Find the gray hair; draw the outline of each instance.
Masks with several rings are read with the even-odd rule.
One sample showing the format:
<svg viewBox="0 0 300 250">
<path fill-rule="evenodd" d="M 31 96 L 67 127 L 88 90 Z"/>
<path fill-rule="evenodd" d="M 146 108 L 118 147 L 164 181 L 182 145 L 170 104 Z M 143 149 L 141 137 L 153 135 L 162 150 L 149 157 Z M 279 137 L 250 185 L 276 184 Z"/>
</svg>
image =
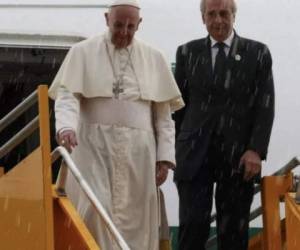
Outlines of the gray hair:
<svg viewBox="0 0 300 250">
<path fill-rule="evenodd" d="M 200 10 L 202 14 L 204 14 L 206 10 L 206 4 L 207 0 L 201 0 L 200 5 Z M 235 14 L 236 14 L 237 10 L 237 6 L 235 0 L 231 0 L 232 4 L 232 13 Z"/>
</svg>

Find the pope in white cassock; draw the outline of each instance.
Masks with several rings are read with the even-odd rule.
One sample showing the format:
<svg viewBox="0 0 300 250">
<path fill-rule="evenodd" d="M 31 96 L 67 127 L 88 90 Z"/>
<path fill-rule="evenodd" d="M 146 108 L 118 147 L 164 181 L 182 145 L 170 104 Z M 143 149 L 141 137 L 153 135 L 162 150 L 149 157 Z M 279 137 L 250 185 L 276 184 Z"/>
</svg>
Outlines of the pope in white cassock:
<svg viewBox="0 0 300 250">
<path fill-rule="evenodd" d="M 58 142 L 69 150 L 74 161 L 91 188 L 106 210 L 119 231 L 132 250 L 157 250 L 159 246 L 159 215 L 157 189 L 166 179 L 169 169 L 175 167 L 174 137 L 175 133 L 171 113 L 184 105 L 168 64 L 160 52 L 134 37 L 141 21 L 139 13 L 139 3 L 135 0 L 114 0 L 105 16 L 109 32 L 90 38 L 73 46 L 66 57 L 49 91 L 49 96 L 55 100 L 56 127 Z M 72 175 L 68 173 L 66 188 L 67 194 L 74 204 L 102 250 L 119 249 L 111 236 L 103 226 L 93 207 L 82 192 Z"/>
</svg>

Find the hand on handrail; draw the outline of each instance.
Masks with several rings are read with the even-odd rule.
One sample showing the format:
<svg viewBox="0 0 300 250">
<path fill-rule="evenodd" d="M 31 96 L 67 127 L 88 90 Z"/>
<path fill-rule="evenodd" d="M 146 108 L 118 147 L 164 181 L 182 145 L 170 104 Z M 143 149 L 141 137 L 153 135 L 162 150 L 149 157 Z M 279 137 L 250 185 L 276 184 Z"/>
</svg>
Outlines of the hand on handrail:
<svg viewBox="0 0 300 250">
<path fill-rule="evenodd" d="M 57 143 L 62 146 L 63 146 L 67 149 L 69 153 L 71 153 L 73 148 L 74 148 L 78 145 L 76 136 L 75 132 L 71 129 L 66 129 L 68 130 L 63 130 L 63 131 L 58 133 L 57 138 Z"/>
</svg>

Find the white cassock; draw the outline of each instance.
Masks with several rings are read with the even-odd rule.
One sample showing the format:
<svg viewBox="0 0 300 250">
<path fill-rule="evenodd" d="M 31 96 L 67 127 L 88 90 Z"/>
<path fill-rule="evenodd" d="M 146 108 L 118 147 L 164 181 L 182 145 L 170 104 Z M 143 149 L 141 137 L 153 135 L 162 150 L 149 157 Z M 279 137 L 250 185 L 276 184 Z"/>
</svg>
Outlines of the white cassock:
<svg viewBox="0 0 300 250">
<path fill-rule="evenodd" d="M 132 250 L 159 250 L 159 214 L 155 173 L 156 161 L 169 161 L 175 165 L 174 130 L 174 124 L 171 118 L 171 112 L 182 107 L 183 103 L 175 82 L 165 60 L 158 51 L 137 40 L 125 49 L 115 50 L 108 33 L 87 40 L 74 46 L 68 54 L 49 91 L 49 95 L 55 99 L 56 131 L 60 132 L 66 129 L 73 129 L 76 133 L 78 143 L 71 155 L 75 163 L 95 194 L 106 210 L 119 231 Z M 108 231 L 104 228 L 100 218 L 86 197 L 80 190 L 74 178 L 68 173 L 66 189 L 67 194 L 74 204 L 102 250 L 119 249 Z M 115 78 L 122 78 L 120 87 L 124 90 L 116 97 L 112 91 Z M 109 65 L 110 56 L 113 65 Z"/>
</svg>

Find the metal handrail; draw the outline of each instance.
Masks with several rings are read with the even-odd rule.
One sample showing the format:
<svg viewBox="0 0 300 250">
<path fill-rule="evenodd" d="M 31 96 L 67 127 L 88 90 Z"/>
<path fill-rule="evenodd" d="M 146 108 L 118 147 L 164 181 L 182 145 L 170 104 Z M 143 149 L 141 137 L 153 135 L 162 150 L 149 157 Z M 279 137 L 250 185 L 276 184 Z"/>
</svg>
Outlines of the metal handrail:
<svg viewBox="0 0 300 250">
<path fill-rule="evenodd" d="M 291 159 L 290 162 L 289 162 L 283 167 L 274 173 L 273 176 L 285 175 L 286 174 L 294 169 L 299 165 L 300 165 L 300 159 L 299 157 L 295 157 Z"/>
<path fill-rule="evenodd" d="M 77 181 L 83 191 L 87 196 L 87 197 L 95 208 L 97 212 L 103 220 L 108 229 L 109 230 L 119 246 L 123 250 L 130 250 L 130 249 L 121 235 L 115 226 L 105 210 L 88 184 L 84 179 L 73 161 L 70 156 L 67 150 L 63 147 L 59 145 L 51 154 L 53 164 L 61 155 L 66 164 L 64 169 L 60 171 L 66 171 L 66 167 L 69 169 Z M 65 180 L 58 179 L 57 183 L 58 183 L 57 189 L 61 192 L 64 188 Z M 60 174 L 58 178 L 65 179 L 66 172 Z"/>
<path fill-rule="evenodd" d="M 39 124 L 39 117 L 37 116 L 30 122 L 14 136 L 0 148 L 0 159 L 8 153 L 19 144 L 29 136 L 38 128 Z"/>
<path fill-rule="evenodd" d="M 4 117 L 0 120 L 0 132 L 1 132 L 14 121 L 21 115 L 29 108 L 34 104 L 36 103 L 38 99 L 37 94 L 37 90 L 36 90 L 31 94 L 18 105 L 10 112 Z"/>
</svg>

